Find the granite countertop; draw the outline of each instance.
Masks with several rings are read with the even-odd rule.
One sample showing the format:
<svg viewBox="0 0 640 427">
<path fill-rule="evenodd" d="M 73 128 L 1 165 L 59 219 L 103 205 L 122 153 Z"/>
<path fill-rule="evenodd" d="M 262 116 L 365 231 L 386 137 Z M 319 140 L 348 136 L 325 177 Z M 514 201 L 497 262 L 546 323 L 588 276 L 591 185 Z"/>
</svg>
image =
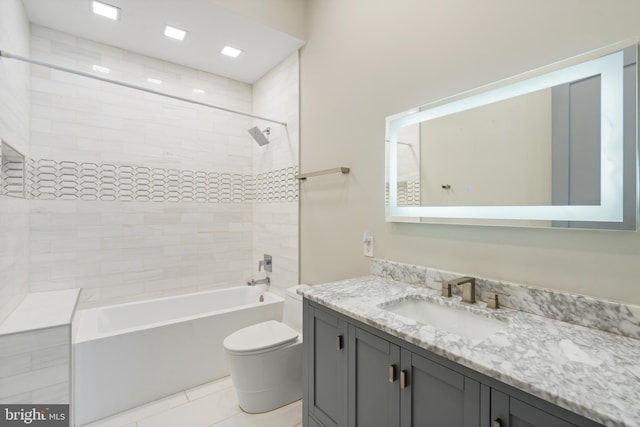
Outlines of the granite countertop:
<svg viewBox="0 0 640 427">
<path fill-rule="evenodd" d="M 460 297 L 444 298 L 432 289 L 375 276 L 367 276 L 315 286 L 299 291 L 304 297 L 488 376 L 607 426 L 640 427 L 640 340 L 509 309 L 489 310 L 482 301 L 472 305 L 462 303 Z M 499 319 L 505 322 L 505 328 L 480 341 L 464 338 L 386 311 L 381 306 L 400 299 L 417 297 L 437 303 Z"/>
</svg>

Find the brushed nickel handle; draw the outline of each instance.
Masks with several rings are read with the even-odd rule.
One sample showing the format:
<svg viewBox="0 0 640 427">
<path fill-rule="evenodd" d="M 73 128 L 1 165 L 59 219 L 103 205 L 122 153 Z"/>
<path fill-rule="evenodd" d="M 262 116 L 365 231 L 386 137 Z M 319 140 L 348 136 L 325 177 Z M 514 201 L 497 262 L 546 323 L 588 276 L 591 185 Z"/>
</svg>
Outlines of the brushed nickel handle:
<svg viewBox="0 0 640 427">
<path fill-rule="evenodd" d="M 502 419 L 498 418 L 497 419 L 493 421 L 492 426 L 493 427 L 501 427 L 501 420 Z"/>
<path fill-rule="evenodd" d="M 401 372 L 400 370 L 400 387 L 401 389 L 405 389 L 408 385 L 408 375 L 406 370 L 402 370 Z"/>
<path fill-rule="evenodd" d="M 391 383 L 395 382 L 396 378 L 396 367 L 393 363 L 392 365 L 389 365 L 389 382 Z"/>
<path fill-rule="evenodd" d="M 341 350 L 343 347 L 343 337 L 342 335 L 338 335 L 336 338 L 336 348 L 337 350 Z"/>
</svg>

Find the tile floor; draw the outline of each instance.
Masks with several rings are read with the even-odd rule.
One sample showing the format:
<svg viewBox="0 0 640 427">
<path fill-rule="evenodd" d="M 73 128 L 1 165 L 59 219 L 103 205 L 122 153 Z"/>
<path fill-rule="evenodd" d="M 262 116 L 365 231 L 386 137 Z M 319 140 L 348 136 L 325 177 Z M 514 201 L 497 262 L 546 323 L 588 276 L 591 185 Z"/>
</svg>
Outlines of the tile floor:
<svg viewBox="0 0 640 427">
<path fill-rule="evenodd" d="M 249 414 L 242 412 L 238 405 L 236 395 L 230 377 L 225 378 L 182 392 L 84 426 L 85 427 L 301 427 L 302 413 L 302 403 L 298 401 L 286 406 L 264 414 Z"/>
</svg>

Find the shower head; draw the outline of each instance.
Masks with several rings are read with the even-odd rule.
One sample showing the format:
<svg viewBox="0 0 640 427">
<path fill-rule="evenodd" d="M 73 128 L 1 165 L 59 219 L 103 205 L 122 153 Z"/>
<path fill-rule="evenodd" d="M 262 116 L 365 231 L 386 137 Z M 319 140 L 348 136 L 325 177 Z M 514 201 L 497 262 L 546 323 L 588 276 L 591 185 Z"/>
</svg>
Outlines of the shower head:
<svg viewBox="0 0 640 427">
<path fill-rule="evenodd" d="M 260 129 L 256 126 L 254 126 L 254 127 L 248 130 L 248 131 L 256 142 L 257 142 L 259 146 L 263 146 L 267 144 L 270 142 L 267 137 L 270 135 L 270 127 L 267 127 L 264 131 L 260 131 Z"/>
</svg>

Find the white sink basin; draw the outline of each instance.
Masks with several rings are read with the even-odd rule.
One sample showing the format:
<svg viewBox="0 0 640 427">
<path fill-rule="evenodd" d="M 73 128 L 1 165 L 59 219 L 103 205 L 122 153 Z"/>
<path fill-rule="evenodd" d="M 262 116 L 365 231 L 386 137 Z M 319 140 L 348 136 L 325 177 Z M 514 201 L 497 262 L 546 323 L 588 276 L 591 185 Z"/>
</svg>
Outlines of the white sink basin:
<svg viewBox="0 0 640 427">
<path fill-rule="evenodd" d="M 453 307 L 445 306 L 416 297 L 411 299 L 394 302 L 381 306 L 382 309 L 389 311 L 398 315 L 457 335 L 473 341 L 481 341 L 493 334 L 498 332 L 507 326 L 506 322 L 480 314 Z"/>
</svg>

